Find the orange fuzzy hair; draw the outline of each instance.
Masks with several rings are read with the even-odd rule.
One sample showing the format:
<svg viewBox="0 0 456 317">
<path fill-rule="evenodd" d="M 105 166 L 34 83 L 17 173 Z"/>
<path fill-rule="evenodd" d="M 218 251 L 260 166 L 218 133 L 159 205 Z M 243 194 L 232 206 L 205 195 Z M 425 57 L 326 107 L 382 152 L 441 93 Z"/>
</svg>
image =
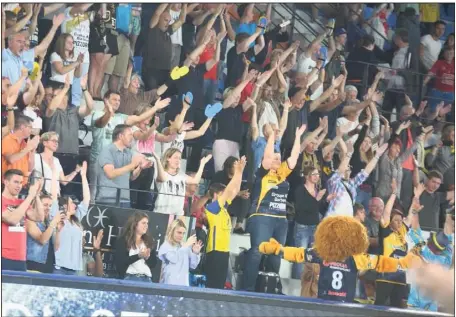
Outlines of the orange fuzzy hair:
<svg viewBox="0 0 456 317">
<path fill-rule="evenodd" d="M 362 223 L 350 216 L 331 216 L 326 218 L 317 226 L 315 234 L 315 240 L 314 247 L 319 256 L 325 261 L 332 262 L 343 262 L 350 256 L 363 253 L 368 249 L 369 243 L 367 231 Z"/>
</svg>

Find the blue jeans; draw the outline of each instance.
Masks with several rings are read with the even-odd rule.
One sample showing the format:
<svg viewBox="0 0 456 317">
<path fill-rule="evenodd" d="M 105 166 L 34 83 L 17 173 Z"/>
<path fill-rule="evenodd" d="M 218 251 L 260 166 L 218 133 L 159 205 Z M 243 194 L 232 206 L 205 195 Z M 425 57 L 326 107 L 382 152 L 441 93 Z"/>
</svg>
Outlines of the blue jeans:
<svg viewBox="0 0 456 317">
<path fill-rule="evenodd" d="M 23 272 L 27 271 L 26 265 L 26 261 L 22 261 L 14 260 L 7 259 L 2 257 L 1 260 L 1 269 L 4 270 L 19 271 L 23 271 Z"/>
<path fill-rule="evenodd" d="M 54 274 L 67 275 L 71 276 L 75 276 L 77 272 L 76 271 L 68 270 L 62 268 L 58 269 L 54 267 L 53 275 Z"/>
<path fill-rule="evenodd" d="M 124 280 L 136 281 L 145 282 L 151 283 L 151 278 L 146 276 L 139 276 L 128 274 L 126 274 Z"/>
<path fill-rule="evenodd" d="M 359 188 L 357 190 L 357 195 L 355 201 L 363 205 L 366 212 L 368 211 L 369 202 L 372 197 L 372 194 L 373 193 L 364 191 Z"/>
<path fill-rule="evenodd" d="M 260 243 L 268 241 L 272 238 L 276 239 L 281 244 L 285 244 L 288 228 L 288 223 L 286 218 L 280 218 L 257 215 L 249 218 L 246 227 L 246 231 L 250 234 L 251 248 L 247 253 L 244 273 L 243 277 L 244 281 L 243 285 L 245 290 L 250 291 L 254 291 L 262 255 L 258 250 Z M 279 256 L 271 255 L 267 257 L 266 266 L 266 271 L 279 273 L 281 260 Z"/>
<path fill-rule="evenodd" d="M 294 233 L 294 237 L 295 247 L 299 247 L 306 248 L 310 247 L 314 240 L 314 234 L 316 229 L 316 225 L 302 225 L 295 222 Z M 292 270 L 292 278 L 297 279 L 301 279 L 301 277 L 304 267 L 303 263 L 294 263 Z"/>
</svg>

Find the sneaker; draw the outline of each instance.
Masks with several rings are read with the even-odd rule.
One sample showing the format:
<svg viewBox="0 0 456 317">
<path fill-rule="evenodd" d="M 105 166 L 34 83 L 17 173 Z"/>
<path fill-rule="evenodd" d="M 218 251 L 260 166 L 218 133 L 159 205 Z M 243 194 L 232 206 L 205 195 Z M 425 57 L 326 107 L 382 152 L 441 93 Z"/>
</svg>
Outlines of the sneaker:
<svg viewBox="0 0 456 317">
<path fill-rule="evenodd" d="M 234 235 L 235 234 L 245 235 L 246 233 L 242 227 L 238 228 L 235 228 L 233 231 Z"/>
</svg>

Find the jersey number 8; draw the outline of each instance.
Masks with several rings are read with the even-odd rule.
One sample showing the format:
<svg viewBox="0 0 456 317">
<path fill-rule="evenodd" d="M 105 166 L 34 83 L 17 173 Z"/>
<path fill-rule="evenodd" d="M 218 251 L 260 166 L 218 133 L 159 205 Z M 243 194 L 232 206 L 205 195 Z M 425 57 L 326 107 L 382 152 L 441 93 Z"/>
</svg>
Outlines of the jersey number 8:
<svg viewBox="0 0 456 317">
<path fill-rule="evenodd" d="M 340 290 L 342 287 L 342 282 L 343 276 L 342 272 L 338 271 L 334 271 L 332 275 L 333 278 L 332 283 L 332 288 L 335 290 Z"/>
</svg>

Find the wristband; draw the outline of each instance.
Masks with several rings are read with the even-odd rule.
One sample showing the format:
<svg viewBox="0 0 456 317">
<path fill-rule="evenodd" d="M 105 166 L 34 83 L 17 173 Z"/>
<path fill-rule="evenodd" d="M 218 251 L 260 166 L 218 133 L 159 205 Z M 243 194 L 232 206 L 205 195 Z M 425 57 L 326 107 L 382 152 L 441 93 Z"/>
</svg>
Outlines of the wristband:
<svg viewBox="0 0 456 317">
<path fill-rule="evenodd" d="M 348 158 L 352 158 L 352 153 L 347 153 L 346 156 Z"/>
<path fill-rule="evenodd" d="M 94 253 L 100 252 L 101 254 L 101 250 L 99 249 L 95 249 L 94 247 L 93 252 Z"/>
<path fill-rule="evenodd" d="M 8 113 L 10 111 L 14 111 L 14 108 L 7 108 Z"/>
<path fill-rule="evenodd" d="M 87 91 L 87 87 L 86 89 L 82 89 L 83 92 Z"/>
<path fill-rule="evenodd" d="M 378 160 L 380 157 L 380 155 L 376 154 L 374 158 Z"/>
</svg>

